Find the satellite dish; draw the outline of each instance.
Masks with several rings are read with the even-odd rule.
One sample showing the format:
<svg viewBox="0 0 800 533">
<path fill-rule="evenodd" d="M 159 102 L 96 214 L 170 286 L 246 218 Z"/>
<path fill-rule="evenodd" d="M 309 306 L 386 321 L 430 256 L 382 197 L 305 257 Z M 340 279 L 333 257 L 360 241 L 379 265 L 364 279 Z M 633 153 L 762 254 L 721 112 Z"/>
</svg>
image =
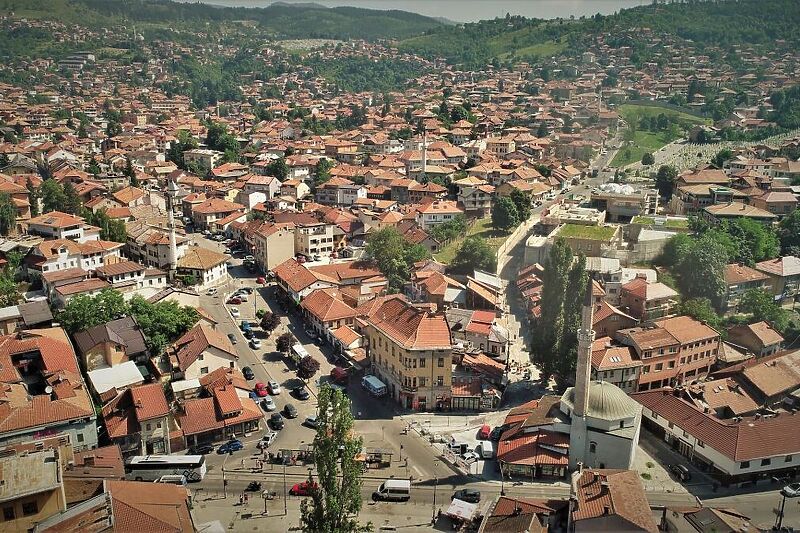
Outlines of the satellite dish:
<svg viewBox="0 0 800 533">
<path fill-rule="evenodd" d="M 48 394 L 52 394 L 53 390 L 54 389 L 50 386 L 47 386 L 45 389 L 45 393 Z"/>
</svg>

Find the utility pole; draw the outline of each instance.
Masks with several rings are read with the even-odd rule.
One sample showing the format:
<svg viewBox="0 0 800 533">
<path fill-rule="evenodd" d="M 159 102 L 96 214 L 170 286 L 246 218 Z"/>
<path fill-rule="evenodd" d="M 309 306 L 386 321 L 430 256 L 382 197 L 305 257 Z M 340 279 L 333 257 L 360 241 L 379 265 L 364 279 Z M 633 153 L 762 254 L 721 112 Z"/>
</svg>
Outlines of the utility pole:
<svg viewBox="0 0 800 533">
<path fill-rule="evenodd" d="M 431 521 L 432 525 L 435 524 L 436 520 L 436 494 L 438 483 L 438 476 L 435 476 L 434 479 L 433 506 L 432 504 L 432 516 Z"/>
<path fill-rule="evenodd" d="M 782 522 L 784 517 L 784 513 L 786 500 L 786 495 L 781 492 L 782 499 L 781 502 L 778 514 L 777 515 L 775 525 L 773 529 L 777 531 L 780 531 L 782 527 Z"/>
<path fill-rule="evenodd" d="M 227 453 L 225 457 L 223 460 L 222 470 L 223 490 L 224 498 L 227 499 L 227 481 L 225 477 L 225 463 L 228 457 Z"/>
<path fill-rule="evenodd" d="M 288 515 L 287 499 L 286 482 L 286 462 L 284 457 L 283 464 L 283 487 L 284 509 L 284 516 Z"/>
</svg>

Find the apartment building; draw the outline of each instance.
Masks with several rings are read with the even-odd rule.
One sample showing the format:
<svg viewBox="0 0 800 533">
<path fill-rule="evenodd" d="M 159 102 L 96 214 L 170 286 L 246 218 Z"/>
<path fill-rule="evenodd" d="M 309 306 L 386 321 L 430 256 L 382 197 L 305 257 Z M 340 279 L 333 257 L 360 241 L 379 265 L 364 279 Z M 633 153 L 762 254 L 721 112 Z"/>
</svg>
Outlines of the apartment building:
<svg viewBox="0 0 800 533">
<path fill-rule="evenodd" d="M 294 237 L 295 243 L 294 248 L 296 254 L 301 254 L 309 258 L 317 256 L 330 256 L 335 251 L 334 236 L 334 225 L 325 223 L 298 225 L 294 231 Z"/>
<path fill-rule="evenodd" d="M 434 315 L 429 309 L 415 306 L 401 299 L 388 299 L 366 319 L 365 335 L 368 342 L 367 349 L 373 373 L 387 385 L 390 397 L 405 408 L 417 410 L 440 410 L 449 408 L 451 399 L 452 368 L 452 342 L 450 328 L 444 315 Z"/>
<path fill-rule="evenodd" d="M 638 387 L 638 391 L 643 391 L 676 385 L 707 374 L 716 360 L 720 344 L 720 335 L 712 328 L 688 316 L 681 316 L 656 321 L 652 327 L 627 329 L 617 332 L 616 338 L 624 344 L 633 348 L 642 364 Z"/>
</svg>

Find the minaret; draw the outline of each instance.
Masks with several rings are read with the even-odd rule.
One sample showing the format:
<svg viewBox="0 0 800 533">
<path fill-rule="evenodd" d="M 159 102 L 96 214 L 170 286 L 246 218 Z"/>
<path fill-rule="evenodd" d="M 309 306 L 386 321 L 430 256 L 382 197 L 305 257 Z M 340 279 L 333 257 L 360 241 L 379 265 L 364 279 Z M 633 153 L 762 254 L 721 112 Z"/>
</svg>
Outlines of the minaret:
<svg viewBox="0 0 800 533">
<path fill-rule="evenodd" d="M 571 414 L 570 431 L 569 463 L 572 471 L 582 465 L 594 468 L 593 459 L 588 452 L 589 445 L 587 420 L 586 416 L 589 410 L 589 393 L 591 381 L 591 354 L 595 333 L 592 329 L 594 302 L 592 292 L 592 280 L 589 276 L 587 280 L 586 293 L 582 310 L 582 315 L 581 325 L 577 333 L 578 341 L 575 385 L 572 392 L 573 410 Z"/>
<path fill-rule="evenodd" d="M 427 133 L 425 129 L 423 129 L 422 152 L 421 180 L 422 184 L 426 182 L 427 155 Z"/>
<path fill-rule="evenodd" d="M 592 291 L 592 279 L 588 278 L 582 314 L 581 326 L 577 334 L 578 339 L 575 392 L 574 414 L 582 418 L 587 413 L 589 396 L 588 391 L 591 378 L 591 354 L 595 333 L 592 328 L 594 305 Z"/>
<path fill-rule="evenodd" d="M 177 252 L 176 237 L 174 215 L 174 203 L 180 188 L 170 179 L 167 186 L 165 198 L 168 215 L 169 237 L 169 275 L 170 279 L 174 279 L 177 267 Z"/>
</svg>

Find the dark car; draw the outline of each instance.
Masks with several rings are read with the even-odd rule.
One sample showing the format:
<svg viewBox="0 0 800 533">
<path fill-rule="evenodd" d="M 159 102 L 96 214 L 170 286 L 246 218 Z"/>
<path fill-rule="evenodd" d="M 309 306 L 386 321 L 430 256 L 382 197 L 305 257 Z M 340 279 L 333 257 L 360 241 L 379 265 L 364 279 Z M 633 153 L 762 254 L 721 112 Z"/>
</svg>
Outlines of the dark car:
<svg viewBox="0 0 800 533">
<path fill-rule="evenodd" d="M 236 343 L 237 345 L 237 340 L 235 335 L 231 333 L 230 332 L 227 336 L 231 343 L 235 345 Z"/>
<path fill-rule="evenodd" d="M 679 464 L 673 464 L 669 465 L 669 469 L 675 476 L 678 480 L 683 482 L 691 480 L 691 474 L 689 470 L 686 466 Z"/>
<path fill-rule="evenodd" d="M 243 287 L 238 290 L 240 291 L 247 294 L 252 294 L 253 290 L 251 287 Z"/>
<path fill-rule="evenodd" d="M 253 371 L 250 367 L 246 366 L 242 368 L 242 373 L 246 380 L 251 380 L 255 379 L 255 376 Z"/>
<path fill-rule="evenodd" d="M 279 413 L 276 412 L 271 415 L 269 421 L 272 428 L 278 430 L 283 429 L 285 425 L 284 417 Z"/>
<path fill-rule="evenodd" d="M 232 453 L 236 451 L 242 450 L 244 447 L 243 443 L 237 439 L 233 439 L 223 444 L 218 448 L 217 453 L 219 454 Z"/>
<path fill-rule="evenodd" d="M 214 446 L 209 444 L 202 444 L 189 447 L 186 454 L 190 455 L 203 455 L 211 453 L 214 451 Z"/>
<path fill-rule="evenodd" d="M 489 436 L 489 440 L 494 441 L 499 441 L 503 431 L 503 427 L 501 426 L 496 426 L 498 427 L 493 428 Z"/>
<path fill-rule="evenodd" d="M 287 403 L 284 408 L 284 414 L 285 414 L 287 418 L 295 418 L 298 416 L 298 412 L 296 408 L 293 404 L 289 403 Z"/>
<path fill-rule="evenodd" d="M 252 339 L 254 335 L 254 333 L 252 329 L 248 328 L 249 329 L 245 329 L 243 332 L 244 337 L 248 339 Z"/>
<path fill-rule="evenodd" d="M 479 491 L 472 489 L 460 489 L 452 495 L 451 499 L 458 499 L 470 503 L 480 503 L 481 494 Z"/>
<path fill-rule="evenodd" d="M 301 386 L 294 389 L 293 392 L 294 396 L 300 400 L 305 401 L 311 396 L 306 388 Z"/>
</svg>

